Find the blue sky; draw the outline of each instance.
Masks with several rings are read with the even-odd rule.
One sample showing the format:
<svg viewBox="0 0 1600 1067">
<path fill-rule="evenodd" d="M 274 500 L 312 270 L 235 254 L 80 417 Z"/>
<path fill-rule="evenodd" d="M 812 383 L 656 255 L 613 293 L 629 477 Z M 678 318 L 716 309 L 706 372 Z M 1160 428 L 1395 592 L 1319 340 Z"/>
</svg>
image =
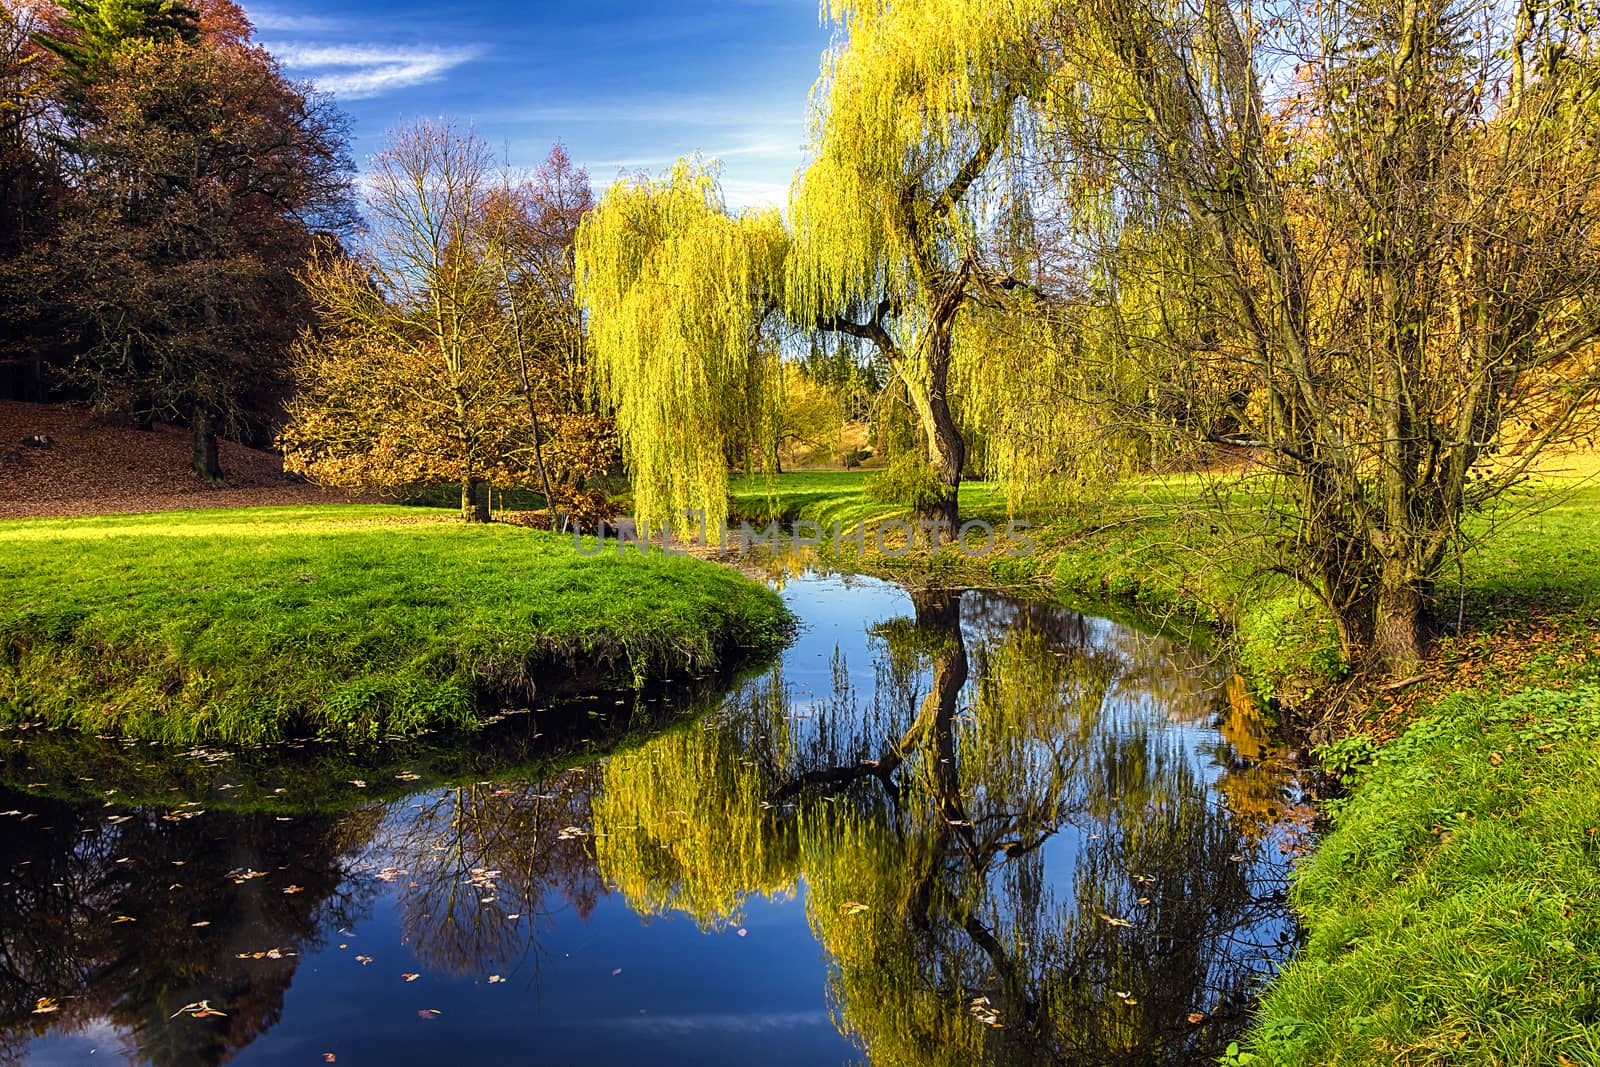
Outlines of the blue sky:
<svg viewBox="0 0 1600 1067">
<path fill-rule="evenodd" d="M 333 93 L 354 120 L 354 156 L 361 162 L 380 144 L 385 130 L 420 116 L 467 119 L 512 167 L 532 166 L 559 140 L 589 172 L 598 194 L 624 171 L 661 171 L 679 156 L 699 151 L 724 162 L 724 190 L 732 206 L 782 204 L 802 153 L 808 95 L 830 37 L 815 0 L 710 0 L 677 6 L 619 0 L 451 3 L 387 0 L 244 0 L 260 42 L 275 53 L 291 76 L 310 80 Z"/>
</svg>

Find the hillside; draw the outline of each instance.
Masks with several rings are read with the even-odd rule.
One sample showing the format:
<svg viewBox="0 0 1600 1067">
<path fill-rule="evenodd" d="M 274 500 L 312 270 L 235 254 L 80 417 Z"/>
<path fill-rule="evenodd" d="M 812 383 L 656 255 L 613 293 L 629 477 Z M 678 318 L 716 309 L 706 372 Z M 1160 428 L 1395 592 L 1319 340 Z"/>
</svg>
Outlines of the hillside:
<svg viewBox="0 0 1600 1067">
<path fill-rule="evenodd" d="M 226 477 L 222 486 L 211 487 L 189 468 L 189 433 L 182 428 L 160 425 L 146 432 L 78 410 L 56 406 L 0 401 L 0 518 L 58 517 L 180 509 L 281 505 L 345 501 L 350 499 L 286 477 L 277 455 L 228 442 L 221 444 L 221 460 Z M 50 448 L 27 447 L 23 441 L 36 435 L 50 438 Z"/>
</svg>

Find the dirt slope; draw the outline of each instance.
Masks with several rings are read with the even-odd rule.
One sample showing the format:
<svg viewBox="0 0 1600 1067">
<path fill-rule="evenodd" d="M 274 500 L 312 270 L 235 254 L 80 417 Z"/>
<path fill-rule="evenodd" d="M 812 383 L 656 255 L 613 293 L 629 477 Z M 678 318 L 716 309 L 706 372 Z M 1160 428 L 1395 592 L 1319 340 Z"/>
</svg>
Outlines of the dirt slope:
<svg viewBox="0 0 1600 1067">
<path fill-rule="evenodd" d="M 278 456 L 228 442 L 221 444 L 221 460 L 226 478 L 222 487 L 208 486 L 189 466 L 189 437 L 186 430 L 162 425 L 146 433 L 110 420 L 93 418 L 81 410 L 0 400 L 0 518 L 55 517 L 181 509 L 279 505 L 343 501 L 351 498 L 286 478 Z M 27 447 L 23 439 L 39 435 L 51 438 L 51 448 Z"/>
</svg>

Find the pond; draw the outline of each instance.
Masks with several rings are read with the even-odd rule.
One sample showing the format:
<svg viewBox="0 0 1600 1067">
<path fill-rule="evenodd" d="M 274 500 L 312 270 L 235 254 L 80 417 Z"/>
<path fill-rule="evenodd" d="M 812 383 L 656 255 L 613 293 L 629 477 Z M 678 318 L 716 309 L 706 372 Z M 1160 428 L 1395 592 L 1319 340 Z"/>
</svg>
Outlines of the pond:
<svg viewBox="0 0 1600 1067">
<path fill-rule="evenodd" d="M 806 628 L 779 663 L 725 695 L 681 694 L 644 706 L 610 698 L 509 716 L 468 749 L 446 754 L 423 745 L 162 756 L 145 747 L 23 731 L 0 740 L 0 1062 L 160 1064 L 849 1063 L 1188 1064 L 1216 1054 L 1238 1033 L 1252 992 L 1294 944 L 1283 895 L 1286 866 L 1307 840 L 1308 814 L 1294 757 L 1271 742 L 1236 683 L 1200 650 L 1046 603 L 989 591 L 913 592 L 879 580 L 801 573 L 783 591 Z"/>
</svg>

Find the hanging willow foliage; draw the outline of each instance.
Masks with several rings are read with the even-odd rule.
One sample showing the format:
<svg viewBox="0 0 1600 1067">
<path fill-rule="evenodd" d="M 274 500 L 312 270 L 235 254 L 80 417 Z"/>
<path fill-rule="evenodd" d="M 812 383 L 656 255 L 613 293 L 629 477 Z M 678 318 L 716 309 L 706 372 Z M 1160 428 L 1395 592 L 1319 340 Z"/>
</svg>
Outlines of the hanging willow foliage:
<svg viewBox="0 0 1600 1067">
<path fill-rule="evenodd" d="M 578 300 L 589 317 L 592 376 L 597 393 L 616 412 L 619 434 L 633 483 L 637 519 L 655 525 L 670 521 L 681 528 L 687 512 L 703 511 L 712 529 L 727 518 L 729 467 L 746 459 L 752 446 L 775 441 L 780 382 L 778 344 L 762 332 L 779 297 L 787 237 L 777 210 L 731 214 L 725 206 L 714 166 L 682 159 L 662 181 L 638 178 L 616 184 L 581 224 L 576 246 Z"/>
<path fill-rule="evenodd" d="M 797 246 L 789 264 L 788 306 L 797 323 L 815 323 L 931 284 L 926 267 L 945 264 L 971 250 L 976 238 L 972 211 L 962 211 L 961 194 L 948 201 L 942 198 L 978 154 L 982 171 L 1020 145 L 1013 112 L 1019 100 L 1043 87 L 1048 65 L 1036 45 L 1055 5 L 1044 0 L 933 0 L 905 3 L 833 1 L 827 11 L 843 30 L 846 44 L 830 53 L 813 96 L 812 159 L 795 185 L 790 204 Z"/>
<path fill-rule="evenodd" d="M 827 9 L 843 30 L 843 44 L 830 54 L 813 97 L 812 159 L 792 189 L 790 209 L 795 246 L 786 266 L 786 312 L 802 328 L 837 332 L 871 344 L 899 377 L 916 418 L 940 491 L 917 508 L 954 525 L 958 489 L 968 457 L 951 388 L 955 335 L 975 302 L 997 298 L 1034 279 L 1018 278 L 990 239 L 997 225 L 1014 214 L 1008 178 L 1029 143 L 1028 100 L 1049 85 L 1054 60 L 1037 45 L 1056 6 L 1044 0 L 923 0 L 897 2 L 835 2 Z M 968 375 L 984 373 L 981 361 Z"/>
</svg>

